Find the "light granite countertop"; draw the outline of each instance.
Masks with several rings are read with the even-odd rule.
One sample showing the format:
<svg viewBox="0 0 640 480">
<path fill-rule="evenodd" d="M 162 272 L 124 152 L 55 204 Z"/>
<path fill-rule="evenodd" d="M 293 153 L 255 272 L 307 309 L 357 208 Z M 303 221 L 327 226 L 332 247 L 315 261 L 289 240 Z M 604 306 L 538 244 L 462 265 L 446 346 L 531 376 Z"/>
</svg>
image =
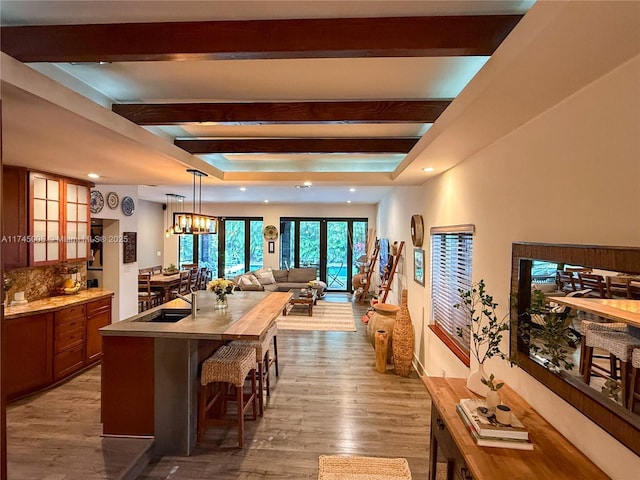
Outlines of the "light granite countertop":
<svg viewBox="0 0 640 480">
<path fill-rule="evenodd" d="M 163 309 L 189 310 L 192 306 L 183 300 L 176 299 L 100 329 L 100 333 L 104 336 L 157 337 L 193 339 L 233 340 L 234 339 L 257 340 L 263 337 L 268 329 L 276 320 L 291 297 L 291 292 L 240 291 L 228 296 L 228 307 L 224 309 L 215 309 L 215 295 L 208 291 L 198 291 L 196 304 L 198 308 L 195 318 L 190 314 L 176 322 L 158 322 L 144 321 Z"/>
<path fill-rule="evenodd" d="M 91 289 L 81 290 L 75 294 L 56 296 L 29 302 L 23 305 L 5 306 L 4 315 L 4 319 L 11 319 L 60 310 L 75 304 L 85 303 L 105 297 L 112 296 L 115 292 L 100 288 L 89 288 Z"/>
</svg>

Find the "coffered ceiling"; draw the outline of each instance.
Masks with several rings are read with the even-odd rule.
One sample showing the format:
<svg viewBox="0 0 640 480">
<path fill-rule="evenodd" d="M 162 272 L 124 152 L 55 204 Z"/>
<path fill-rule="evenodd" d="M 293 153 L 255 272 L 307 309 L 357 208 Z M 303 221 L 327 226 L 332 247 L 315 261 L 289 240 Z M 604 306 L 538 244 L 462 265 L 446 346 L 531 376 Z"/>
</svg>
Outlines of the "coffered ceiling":
<svg viewBox="0 0 640 480">
<path fill-rule="evenodd" d="M 98 183 L 152 185 L 140 191 L 143 198 L 162 201 L 165 193 L 190 193 L 191 178 L 184 169 L 194 167 L 210 175 L 203 182 L 203 200 L 254 201 L 301 201 L 299 186 L 307 180 L 313 184 L 302 201 L 376 203 L 388 189 L 398 185 L 419 185 L 451 164 L 420 164 L 419 154 L 427 145 L 419 141 L 489 59 L 534 1 L 302 1 L 1 1 L 3 68 L 2 82 L 4 162 L 35 167 L 76 177 L 94 171 L 102 176 Z M 434 167 L 434 172 L 424 173 L 422 167 Z"/>
</svg>

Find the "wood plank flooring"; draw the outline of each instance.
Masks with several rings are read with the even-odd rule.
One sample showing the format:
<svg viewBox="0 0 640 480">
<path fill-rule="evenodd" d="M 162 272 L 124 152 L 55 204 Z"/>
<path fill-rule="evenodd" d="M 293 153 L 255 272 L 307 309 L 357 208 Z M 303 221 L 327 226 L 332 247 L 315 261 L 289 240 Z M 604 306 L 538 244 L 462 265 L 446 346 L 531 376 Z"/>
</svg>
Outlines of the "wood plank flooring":
<svg viewBox="0 0 640 480">
<path fill-rule="evenodd" d="M 410 378 L 402 378 L 389 371 L 385 374 L 375 372 L 374 351 L 365 334 L 365 326 L 358 319 L 367 308 L 354 303 L 358 332 L 328 332 L 280 331 L 278 335 L 280 374 L 277 380 L 272 369 L 272 392 L 267 401 L 264 418 L 245 422 L 245 449 L 237 449 L 235 429 L 213 428 L 208 431 L 203 443 L 191 457 L 164 457 L 153 460 L 138 478 L 142 480 L 249 479 L 316 479 L 319 455 L 344 454 L 407 458 L 414 478 L 426 478 L 428 470 L 430 400 L 423 384 L 415 373 Z M 40 399 L 31 399 L 22 404 L 9 406 L 9 480 L 33 479 L 62 480 L 104 478 L 111 479 L 117 469 L 106 465 L 109 455 L 99 434 L 99 367 L 48 393 L 60 392 L 55 404 L 47 401 L 47 410 L 35 412 L 31 404 Z M 327 294 L 328 301 L 346 301 L 345 295 Z M 20 423 L 25 416 L 31 418 L 30 426 Z M 64 393 L 68 387 L 77 393 Z"/>
</svg>

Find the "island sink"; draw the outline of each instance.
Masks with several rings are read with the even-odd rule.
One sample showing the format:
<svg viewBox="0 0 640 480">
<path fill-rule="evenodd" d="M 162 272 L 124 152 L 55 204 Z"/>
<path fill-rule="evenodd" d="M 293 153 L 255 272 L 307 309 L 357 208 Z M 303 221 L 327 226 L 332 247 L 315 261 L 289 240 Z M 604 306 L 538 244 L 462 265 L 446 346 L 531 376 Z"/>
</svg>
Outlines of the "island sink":
<svg viewBox="0 0 640 480">
<path fill-rule="evenodd" d="M 192 314 L 190 309 L 160 309 L 147 316 L 145 316 L 133 321 L 144 322 L 159 322 L 174 323 Z"/>
</svg>

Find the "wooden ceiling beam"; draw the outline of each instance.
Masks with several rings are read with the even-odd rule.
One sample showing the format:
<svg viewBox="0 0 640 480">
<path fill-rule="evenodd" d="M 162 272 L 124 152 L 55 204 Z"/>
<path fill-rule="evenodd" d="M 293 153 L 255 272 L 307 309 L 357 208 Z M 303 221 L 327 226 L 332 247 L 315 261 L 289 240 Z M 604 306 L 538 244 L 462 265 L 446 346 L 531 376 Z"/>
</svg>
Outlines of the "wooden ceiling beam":
<svg viewBox="0 0 640 480">
<path fill-rule="evenodd" d="M 450 104 L 450 100 L 422 100 L 377 101 L 313 102 L 270 102 L 248 103 L 195 103 L 147 104 L 112 104 L 112 111 L 139 125 L 176 125 L 207 122 L 255 124 L 288 123 L 433 123 Z"/>
<path fill-rule="evenodd" d="M 190 22 L 19 26 L 1 27 L 0 32 L 0 49 L 9 55 L 23 62 L 98 62 L 233 59 L 396 57 L 453 56 L 490 56 L 520 20 L 523 15 L 475 15 L 469 16 L 304 19 Z"/>
<path fill-rule="evenodd" d="M 404 153 L 408 153 L 420 137 L 394 137 L 392 138 L 304 138 L 236 139 L 232 140 L 226 139 L 176 139 L 173 144 L 193 154 L 206 154 L 219 153 L 223 154 L 236 153 Z"/>
</svg>

